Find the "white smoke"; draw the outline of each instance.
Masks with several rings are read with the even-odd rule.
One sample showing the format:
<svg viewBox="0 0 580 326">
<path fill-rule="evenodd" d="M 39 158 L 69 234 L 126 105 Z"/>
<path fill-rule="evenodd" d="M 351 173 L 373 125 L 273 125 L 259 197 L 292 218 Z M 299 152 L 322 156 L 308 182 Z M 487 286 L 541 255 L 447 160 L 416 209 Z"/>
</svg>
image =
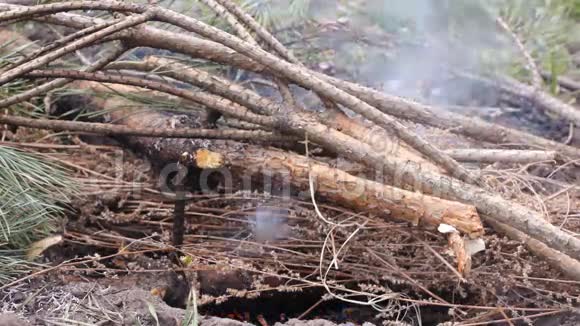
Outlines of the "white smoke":
<svg viewBox="0 0 580 326">
<path fill-rule="evenodd" d="M 264 206 L 257 207 L 252 230 L 253 232 L 254 240 L 258 242 L 271 242 L 282 239 L 288 236 L 288 227 L 287 223 L 288 211 L 284 208 Z"/>
</svg>

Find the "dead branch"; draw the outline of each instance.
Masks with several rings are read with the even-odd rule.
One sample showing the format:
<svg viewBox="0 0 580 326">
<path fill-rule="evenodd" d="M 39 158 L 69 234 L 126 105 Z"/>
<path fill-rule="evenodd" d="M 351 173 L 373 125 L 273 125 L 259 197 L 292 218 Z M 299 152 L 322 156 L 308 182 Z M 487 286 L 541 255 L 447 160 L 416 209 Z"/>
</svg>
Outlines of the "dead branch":
<svg viewBox="0 0 580 326">
<path fill-rule="evenodd" d="M 460 134 L 479 140 L 498 144 L 507 143 L 519 144 L 556 150 L 562 154 L 574 158 L 580 157 L 580 149 L 569 146 L 524 132 L 484 121 L 476 118 L 468 117 L 380 92 L 373 89 L 337 79 L 323 74 L 314 73 L 319 77 L 359 98 L 392 116 L 447 130 L 453 133 Z M 119 33 L 115 36 L 135 46 L 145 46 L 162 49 L 170 50 L 197 58 L 204 58 L 208 60 L 237 67 L 251 71 L 262 73 L 266 70 L 265 66 L 218 43 L 186 35 L 169 32 L 147 26 L 142 26 L 127 33 Z M 103 21 L 102 20 L 71 14 L 60 13 L 55 15 L 44 17 L 38 19 L 51 23 L 77 28 L 84 28 Z M 0 10 L 19 9 L 23 6 L 0 4 Z"/>
<path fill-rule="evenodd" d="M 574 280 L 580 281 L 580 263 L 579 261 L 568 256 L 547 246 L 543 243 L 534 239 L 515 229 L 509 226 L 488 218 L 485 220 L 496 229 L 505 234 L 512 239 L 524 243 L 529 250 L 539 257 L 545 260 L 564 274 Z"/>
<path fill-rule="evenodd" d="M 445 173 L 441 169 L 423 158 L 422 156 L 404 143 L 400 142 L 395 138 L 383 129 L 371 126 L 365 126 L 363 122 L 354 118 L 350 118 L 343 113 L 337 110 L 328 110 L 320 114 L 322 119 L 338 130 L 356 139 L 373 146 L 377 152 L 382 152 L 386 155 L 393 155 L 402 160 L 406 160 L 417 163 L 426 169 L 438 173 Z"/>
<path fill-rule="evenodd" d="M 464 240 L 458 232 L 451 232 L 448 236 L 448 242 L 450 247 L 454 253 L 458 263 L 458 272 L 463 276 L 468 276 L 471 271 L 471 256 L 467 253 Z"/>
<path fill-rule="evenodd" d="M 4 99 L 0 100 L 0 108 L 7 107 L 27 100 L 63 86 L 72 81 L 72 79 L 57 79 L 9 97 Z M 128 50 L 127 46 L 121 45 L 123 46 L 117 47 L 102 58 L 84 69 L 85 72 L 94 72 L 99 70 L 106 66 L 110 62 L 115 60 Z"/>
<path fill-rule="evenodd" d="M 173 216 L 172 244 L 177 247 L 181 246 L 183 244 L 183 240 L 185 228 L 185 212 L 186 200 L 185 181 L 187 177 L 191 153 L 187 152 L 183 152 L 177 161 L 177 172 L 173 182 L 175 189 L 175 200 Z"/>
<path fill-rule="evenodd" d="M 31 72 L 25 75 L 26 78 L 62 78 L 80 80 L 89 80 L 107 83 L 116 83 L 141 87 L 155 90 L 166 93 L 204 105 L 223 113 L 223 114 L 232 116 L 245 121 L 267 126 L 273 126 L 274 122 L 271 118 L 255 114 L 251 112 L 246 108 L 224 99 L 201 92 L 195 92 L 175 87 L 171 85 L 140 78 L 118 75 L 107 74 L 100 72 L 92 73 L 79 71 L 63 70 L 44 70 Z"/>
<path fill-rule="evenodd" d="M 80 49 L 98 41 L 106 36 L 114 33 L 145 22 L 153 17 L 153 12 L 146 12 L 146 13 L 128 18 L 116 24 L 114 24 L 99 31 L 76 40 L 57 50 L 48 53 L 48 54 L 27 62 L 19 66 L 2 73 L 0 76 L 0 86 L 39 67 L 44 65 L 65 55 Z"/>
<path fill-rule="evenodd" d="M 220 2 L 213 0 L 199 0 L 214 11 L 218 17 L 225 19 L 227 23 L 231 26 L 239 37 L 245 41 L 252 43 L 257 44 L 253 37 L 240 22 L 239 23 L 235 16 L 230 13 L 230 11 L 220 4 Z"/>
<path fill-rule="evenodd" d="M 146 10 L 143 6 L 135 4 L 117 2 L 101 1 L 83 1 L 81 2 L 65 2 L 31 6 L 15 6 L 11 8 L 18 8 L 0 14 L 0 22 L 44 15 L 60 12 L 79 10 L 103 10 L 108 11 L 112 10 L 122 12 L 136 12 Z"/>
<path fill-rule="evenodd" d="M 0 114 L 0 123 L 9 125 L 51 130 L 58 131 L 75 131 L 105 135 L 152 137 L 183 138 L 229 139 L 234 140 L 248 140 L 260 142 L 294 142 L 298 139 L 288 136 L 276 135 L 272 133 L 258 130 L 253 131 L 243 130 L 194 129 L 190 128 L 177 129 L 168 127 L 164 128 L 154 127 L 156 128 L 130 127 L 105 123 L 100 123 L 36 119 L 5 115 Z"/>
<path fill-rule="evenodd" d="M 580 125 L 580 111 L 573 106 L 557 98 L 542 90 L 538 90 L 532 86 L 527 85 L 507 76 L 500 76 L 493 80 L 478 76 L 466 73 L 456 73 L 463 77 L 475 80 L 484 85 L 487 85 L 492 88 L 498 89 L 506 96 L 508 101 L 516 103 L 520 103 L 522 99 L 535 104 L 539 109 L 562 118 L 577 125 Z"/>
<path fill-rule="evenodd" d="M 281 43 L 274 37 L 250 15 L 248 14 L 235 3 L 231 1 L 227 0 L 215 0 L 219 3 L 224 7 L 231 13 L 258 35 L 261 40 L 262 40 L 282 57 L 292 63 L 300 64 L 299 60 Z"/>
<path fill-rule="evenodd" d="M 448 155 L 461 162 L 469 162 L 492 163 L 498 162 L 507 163 L 517 163 L 524 164 L 540 162 L 553 161 L 558 160 L 557 152 L 553 151 L 516 150 L 488 149 L 454 149 L 445 151 Z"/>
<path fill-rule="evenodd" d="M 83 29 L 77 32 L 68 35 L 61 38 L 56 41 L 49 44 L 30 53 L 25 55 L 18 60 L 6 66 L 4 69 L 13 69 L 31 60 L 38 58 L 39 56 L 63 46 L 79 38 L 92 34 L 112 25 L 120 23 L 122 21 L 119 19 L 115 19 L 117 20 L 106 21 Z"/>
<path fill-rule="evenodd" d="M 501 28 L 507 33 L 516 45 L 518 49 L 525 59 L 527 63 L 527 68 L 530 72 L 532 76 L 532 84 L 535 89 L 540 90 L 542 87 L 542 78 L 538 67 L 529 51 L 526 48 L 522 40 L 502 17 L 497 17 L 496 21 Z"/>
<path fill-rule="evenodd" d="M 155 57 L 149 57 L 141 62 L 116 62 L 107 66 L 107 69 L 131 69 L 151 72 L 155 71 L 161 74 L 196 86 L 234 101 L 251 109 L 257 113 L 271 115 L 295 111 L 296 109 L 276 103 L 269 99 L 262 97 L 250 90 L 234 84 L 217 76 L 213 76 L 204 71 L 193 68 L 172 60 Z M 330 110 L 322 115 L 322 119 L 326 124 L 355 138 L 377 147 L 375 149 L 389 155 L 393 155 L 404 160 L 409 160 L 428 167 L 434 171 L 441 171 L 436 166 L 424 159 L 417 153 L 403 143 L 398 142 L 381 128 L 370 130 L 360 122 L 349 118 L 338 110 Z M 283 116 L 285 120 L 293 117 Z M 306 116 L 309 113 L 303 112 Z"/>
<path fill-rule="evenodd" d="M 575 80 L 571 78 L 564 76 L 557 76 L 556 80 L 557 82 L 561 87 L 573 92 L 578 91 L 580 90 L 580 81 Z M 544 71 L 542 71 L 542 76 L 548 81 L 552 81 L 554 77 L 553 77 L 551 73 Z"/>
</svg>

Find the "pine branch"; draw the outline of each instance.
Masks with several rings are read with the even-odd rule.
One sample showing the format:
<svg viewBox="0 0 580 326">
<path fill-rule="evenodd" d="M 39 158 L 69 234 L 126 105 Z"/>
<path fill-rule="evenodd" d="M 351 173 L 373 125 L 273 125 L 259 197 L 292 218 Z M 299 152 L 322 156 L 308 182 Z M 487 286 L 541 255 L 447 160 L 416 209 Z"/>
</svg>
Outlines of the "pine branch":
<svg viewBox="0 0 580 326">
<path fill-rule="evenodd" d="M 27 62 L 17 67 L 0 74 L 0 86 L 22 75 L 61 57 L 69 53 L 73 52 L 96 42 L 109 35 L 121 30 L 137 25 L 141 24 L 149 20 L 153 17 L 153 12 L 146 12 L 146 13 L 130 17 L 120 22 L 100 30 L 92 34 L 83 37 L 66 45 L 58 50 L 50 52 L 45 55 Z"/>
<path fill-rule="evenodd" d="M 92 133 L 106 135 L 115 135 L 149 137 L 182 138 L 228 139 L 235 140 L 245 140 L 263 142 L 291 142 L 296 141 L 296 138 L 274 134 L 270 132 L 261 131 L 233 130 L 203 129 L 183 129 L 161 128 L 134 128 L 121 125 L 117 125 L 105 123 L 99 123 L 68 121 L 39 119 L 27 118 L 0 114 L 0 123 L 10 125 L 59 131 L 74 131 Z"/>
<path fill-rule="evenodd" d="M 195 102 L 216 110 L 225 115 L 229 115 L 245 121 L 266 126 L 273 126 L 273 122 L 272 118 L 254 114 L 247 109 L 230 101 L 202 92 L 196 92 L 178 88 L 167 84 L 140 78 L 109 74 L 99 72 L 93 73 L 77 71 L 63 70 L 45 70 L 41 71 L 33 71 L 22 77 L 29 78 L 62 78 L 78 80 L 88 80 L 109 83 L 116 83 L 125 85 L 129 85 L 151 89 L 166 93 Z"/>
</svg>

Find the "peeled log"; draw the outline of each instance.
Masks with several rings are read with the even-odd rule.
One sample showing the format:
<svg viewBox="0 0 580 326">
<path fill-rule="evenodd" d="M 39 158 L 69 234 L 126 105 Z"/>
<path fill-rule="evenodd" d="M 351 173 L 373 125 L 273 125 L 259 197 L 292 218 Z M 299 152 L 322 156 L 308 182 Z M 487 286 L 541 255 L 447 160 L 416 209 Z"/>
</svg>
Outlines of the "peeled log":
<svg viewBox="0 0 580 326">
<path fill-rule="evenodd" d="M 304 190 L 308 190 L 309 180 L 309 171 L 315 181 L 316 187 L 316 193 L 329 200 L 360 211 L 366 211 L 381 216 L 388 215 L 406 220 L 416 225 L 435 227 L 442 223 L 453 225 L 459 230 L 473 237 L 483 235 L 483 230 L 480 219 L 474 206 L 459 203 L 404 190 L 365 179 L 357 177 L 323 163 L 311 160 L 310 168 L 308 160 L 305 156 L 295 154 L 274 149 L 265 149 L 254 146 L 246 146 L 244 152 L 230 152 L 224 153 L 227 165 L 234 170 L 242 169 L 245 173 L 249 172 L 261 175 L 265 171 L 275 174 L 290 174 L 290 181 L 294 186 Z"/>
</svg>

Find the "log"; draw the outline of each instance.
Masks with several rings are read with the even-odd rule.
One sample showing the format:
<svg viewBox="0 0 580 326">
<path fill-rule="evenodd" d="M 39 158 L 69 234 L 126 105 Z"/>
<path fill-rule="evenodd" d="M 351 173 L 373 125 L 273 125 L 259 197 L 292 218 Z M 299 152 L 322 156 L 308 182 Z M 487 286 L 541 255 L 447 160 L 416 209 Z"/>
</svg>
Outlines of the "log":
<svg viewBox="0 0 580 326">
<path fill-rule="evenodd" d="M 564 88 L 570 91 L 575 92 L 580 90 L 580 81 L 575 80 L 569 77 L 563 76 L 557 76 L 556 80 L 559 85 Z M 546 71 L 542 71 L 542 75 L 545 80 L 546 78 L 546 81 L 550 82 L 554 79 L 553 78 L 552 74 Z"/>
<path fill-rule="evenodd" d="M 352 137 L 370 145 L 374 146 L 376 151 L 395 156 L 402 160 L 407 160 L 420 165 L 429 170 L 444 174 L 445 172 L 440 168 L 424 158 L 417 152 L 406 144 L 400 141 L 393 135 L 391 135 L 383 129 L 375 126 L 367 125 L 359 119 L 355 118 L 350 118 L 340 111 L 334 110 L 328 110 L 321 114 L 322 120 L 327 121 L 329 125 L 342 132 Z"/>
</svg>

